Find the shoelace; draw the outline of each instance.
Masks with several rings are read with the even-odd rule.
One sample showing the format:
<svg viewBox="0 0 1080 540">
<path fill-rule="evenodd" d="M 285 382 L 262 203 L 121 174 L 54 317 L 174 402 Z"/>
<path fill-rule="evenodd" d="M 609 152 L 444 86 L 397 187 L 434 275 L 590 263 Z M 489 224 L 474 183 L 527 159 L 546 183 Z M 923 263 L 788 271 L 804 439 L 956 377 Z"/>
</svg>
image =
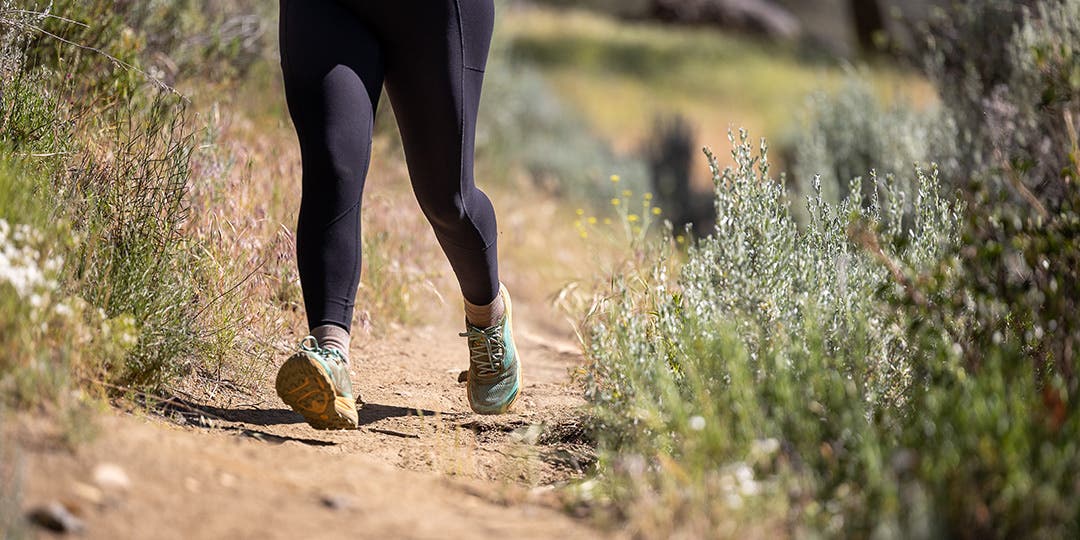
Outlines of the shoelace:
<svg viewBox="0 0 1080 540">
<path fill-rule="evenodd" d="M 342 365 L 347 365 L 347 362 L 341 352 L 336 349 L 332 348 L 321 347 L 315 337 L 309 335 L 303 339 L 300 345 L 300 349 L 305 352 L 318 354 L 335 362 Z"/>
<path fill-rule="evenodd" d="M 479 377 L 488 378 L 500 374 L 505 351 L 505 347 L 502 338 L 502 325 L 497 325 L 484 329 L 467 325 L 467 331 L 459 334 L 459 336 L 468 338 L 468 342 L 470 350 L 470 362 Z"/>
</svg>

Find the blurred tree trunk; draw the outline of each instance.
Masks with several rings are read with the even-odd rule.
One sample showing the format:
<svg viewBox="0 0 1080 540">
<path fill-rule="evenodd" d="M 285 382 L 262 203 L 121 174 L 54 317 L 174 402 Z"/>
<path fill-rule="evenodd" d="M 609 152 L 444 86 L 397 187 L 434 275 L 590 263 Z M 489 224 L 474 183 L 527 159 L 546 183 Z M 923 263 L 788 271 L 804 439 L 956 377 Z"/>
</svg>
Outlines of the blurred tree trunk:
<svg viewBox="0 0 1080 540">
<path fill-rule="evenodd" d="M 883 38 L 888 37 L 883 14 L 879 0 L 850 0 L 851 10 L 854 19 L 855 29 L 859 47 L 864 54 L 880 53 L 885 42 Z"/>
</svg>

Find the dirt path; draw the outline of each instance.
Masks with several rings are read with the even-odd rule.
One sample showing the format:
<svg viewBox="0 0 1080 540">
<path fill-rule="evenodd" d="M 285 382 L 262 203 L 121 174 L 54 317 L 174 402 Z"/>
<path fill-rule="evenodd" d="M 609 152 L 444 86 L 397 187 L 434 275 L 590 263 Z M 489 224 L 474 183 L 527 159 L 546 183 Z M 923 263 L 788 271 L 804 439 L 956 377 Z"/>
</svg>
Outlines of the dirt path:
<svg viewBox="0 0 1080 540">
<path fill-rule="evenodd" d="M 24 507 L 29 508 L 51 501 L 62 501 L 82 515 L 87 538 L 294 538 L 301 537 L 384 538 L 596 538 L 606 534 L 564 513 L 553 486 L 580 474 L 592 457 L 578 424 L 579 392 L 570 383 L 570 371 L 581 362 L 569 333 L 549 324 L 545 307 L 518 303 L 516 327 L 525 368 L 525 393 L 516 414 L 493 418 L 469 414 L 458 372 L 465 364 L 464 341 L 450 323 L 398 332 L 400 339 L 368 339 L 354 344 L 354 380 L 364 400 L 359 431 L 320 432 L 312 430 L 275 397 L 268 379 L 252 404 L 237 404 L 236 395 L 212 405 L 177 402 L 166 408 L 163 416 L 109 412 L 102 416 L 99 436 L 72 452 L 48 443 L 48 437 L 25 425 L 16 430 L 24 460 Z M 127 478 L 114 482 L 100 478 L 102 464 L 116 464 Z"/>
</svg>

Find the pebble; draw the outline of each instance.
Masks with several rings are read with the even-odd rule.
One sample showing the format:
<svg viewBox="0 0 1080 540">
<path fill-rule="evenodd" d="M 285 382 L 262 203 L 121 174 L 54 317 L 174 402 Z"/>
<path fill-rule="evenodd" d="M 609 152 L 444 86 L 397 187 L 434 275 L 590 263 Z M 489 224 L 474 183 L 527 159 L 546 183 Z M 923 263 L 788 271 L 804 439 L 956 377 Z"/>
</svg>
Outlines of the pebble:
<svg viewBox="0 0 1080 540">
<path fill-rule="evenodd" d="M 236 485 L 237 481 L 236 477 L 231 474 L 227 473 L 222 473 L 220 476 L 220 482 L 223 487 L 228 488 L 234 487 Z"/>
<path fill-rule="evenodd" d="M 101 463 L 96 466 L 93 472 L 93 478 L 95 483 L 104 490 L 114 490 L 119 491 L 129 489 L 131 484 L 130 479 L 124 470 L 117 465 L 110 463 Z"/>
<path fill-rule="evenodd" d="M 332 510 L 339 511 L 350 509 L 354 507 L 354 502 L 352 498 L 346 495 L 338 494 L 325 494 L 320 496 L 320 501 L 322 505 Z"/>
<path fill-rule="evenodd" d="M 85 528 L 83 521 L 76 516 L 63 504 L 55 500 L 42 506 L 34 508 L 28 513 L 27 518 L 31 523 L 48 530 L 61 534 L 76 533 L 81 533 Z"/>
</svg>

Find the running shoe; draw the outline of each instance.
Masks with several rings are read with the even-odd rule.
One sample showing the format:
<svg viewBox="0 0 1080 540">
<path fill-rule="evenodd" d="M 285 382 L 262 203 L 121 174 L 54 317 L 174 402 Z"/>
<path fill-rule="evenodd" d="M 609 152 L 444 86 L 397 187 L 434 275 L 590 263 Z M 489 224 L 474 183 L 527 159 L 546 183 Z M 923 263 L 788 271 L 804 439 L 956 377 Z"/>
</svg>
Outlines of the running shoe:
<svg viewBox="0 0 1080 540">
<path fill-rule="evenodd" d="M 513 340 L 512 329 L 512 313 L 511 298 L 505 287 L 499 286 L 505 305 L 505 313 L 500 323 L 487 328 L 481 328 L 466 322 L 466 332 L 458 335 L 467 338 L 470 355 L 470 363 L 467 379 L 467 395 L 470 406 L 474 412 L 481 414 L 504 414 L 510 409 L 520 395 L 521 381 L 520 360 Z"/>
<path fill-rule="evenodd" d="M 301 342 L 299 350 L 282 365 L 277 374 L 275 387 L 280 398 L 295 411 L 301 414 L 310 426 L 316 429 L 330 430 L 343 429 L 356 429 L 358 425 L 357 399 L 352 389 L 347 362 L 337 349 L 320 347 L 314 337 L 308 336 Z"/>
</svg>

